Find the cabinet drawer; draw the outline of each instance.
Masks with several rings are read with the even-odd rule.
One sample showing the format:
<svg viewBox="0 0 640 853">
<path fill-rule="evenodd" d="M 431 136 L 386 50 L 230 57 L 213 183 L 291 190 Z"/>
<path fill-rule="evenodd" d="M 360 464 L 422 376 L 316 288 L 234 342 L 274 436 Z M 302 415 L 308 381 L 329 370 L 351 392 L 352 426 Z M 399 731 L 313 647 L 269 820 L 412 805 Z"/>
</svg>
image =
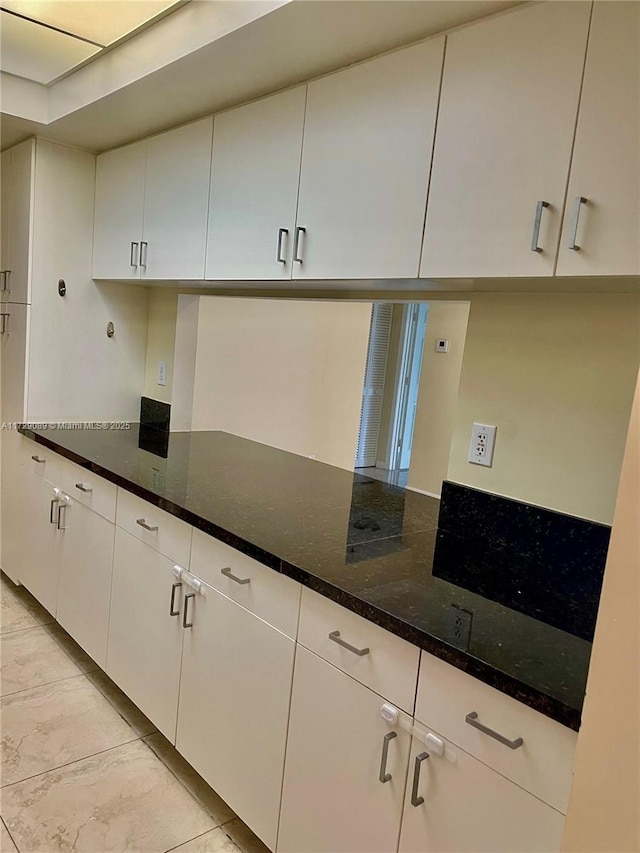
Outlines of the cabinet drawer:
<svg viewBox="0 0 640 853">
<path fill-rule="evenodd" d="M 73 499 L 91 509 L 111 522 L 115 522 L 117 488 L 114 484 L 59 456 L 56 466 L 56 477 L 54 485 L 60 488 Z"/>
<path fill-rule="evenodd" d="M 316 593 L 303 587 L 298 642 L 408 713 L 413 713 L 420 652 L 418 648 L 365 619 Z"/>
<path fill-rule="evenodd" d="M 430 726 L 468 752 L 564 814 L 567 810 L 577 734 L 571 730 L 433 656 L 423 652 L 420 668 L 416 717 L 423 725 Z M 522 745 L 512 748 L 477 728 L 478 723 L 514 743 L 522 738 Z M 467 723 L 468 714 L 478 715 Z"/>
<path fill-rule="evenodd" d="M 189 565 L 192 529 L 189 525 L 172 515 L 163 511 L 123 489 L 118 488 L 116 524 L 184 568 Z"/>
<path fill-rule="evenodd" d="M 25 437 L 21 437 L 21 442 L 20 455 L 22 464 L 34 473 L 45 478 L 50 482 L 57 484 L 55 481 L 58 479 L 62 458 L 56 453 L 48 449 Z"/>
<path fill-rule="evenodd" d="M 301 589 L 300 584 L 280 574 L 216 539 L 198 530 L 194 530 L 190 570 L 213 587 L 292 638 L 296 638 L 297 632 Z"/>
</svg>

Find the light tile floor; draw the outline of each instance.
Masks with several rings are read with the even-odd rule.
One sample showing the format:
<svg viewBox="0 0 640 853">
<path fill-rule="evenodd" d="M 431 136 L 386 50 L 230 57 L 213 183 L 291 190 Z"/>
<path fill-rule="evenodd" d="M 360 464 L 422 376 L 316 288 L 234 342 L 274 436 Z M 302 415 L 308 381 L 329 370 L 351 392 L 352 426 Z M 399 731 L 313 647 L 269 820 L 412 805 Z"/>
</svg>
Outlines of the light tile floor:
<svg viewBox="0 0 640 853">
<path fill-rule="evenodd" d="M 2 576 L 0 583 L 0 722 L 1 726 L 0 851 L 4 853 L 109 853 L 168 853 L 268 853 L 267 849 L 128 699 L 28 593 Z"/>
</svg>

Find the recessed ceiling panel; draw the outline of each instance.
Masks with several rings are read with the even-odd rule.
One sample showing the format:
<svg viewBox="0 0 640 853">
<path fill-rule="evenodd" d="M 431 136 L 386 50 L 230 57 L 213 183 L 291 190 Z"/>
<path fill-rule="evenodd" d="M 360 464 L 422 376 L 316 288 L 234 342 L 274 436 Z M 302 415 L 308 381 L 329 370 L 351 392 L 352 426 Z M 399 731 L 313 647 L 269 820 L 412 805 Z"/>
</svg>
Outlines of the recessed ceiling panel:
<svg viewBox="0 0 640 853">
<path fill-rule="evenodd" d="M 0 67 L 2 71 L 45 84 L 97 53 L 101 48 L 2 11 L 0 19 Z"/>
<path fill-rule="evenodd" d="M 11 11 L 105 46 L 118 40 L 176 4 L 176 0 L 2 0 L 2 7 Z"/>
</svg>

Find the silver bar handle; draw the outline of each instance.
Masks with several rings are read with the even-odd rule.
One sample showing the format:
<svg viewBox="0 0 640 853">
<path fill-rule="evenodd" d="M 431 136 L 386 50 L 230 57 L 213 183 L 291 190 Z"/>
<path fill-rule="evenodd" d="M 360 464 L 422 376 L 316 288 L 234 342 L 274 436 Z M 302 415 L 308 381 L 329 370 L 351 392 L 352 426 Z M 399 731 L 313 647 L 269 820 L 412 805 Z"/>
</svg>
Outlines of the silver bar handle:
<svg viewBox="0 0 640 853">
<path fill-rule="evenodd" d="M 76 483 L 74 487 L 84 493 L 90 493 L 93 491 L 92 487 L 83 483 Z"/>
<path fill-rule="evenodd" d="M 139 243 L 131 241 L 130 246 L 130 265 L 136 267 L 138 266 L 139 254 Z"/>
<path fill-rule="evenodd" d="M 497 732 L 487 727 L 478 721 L 478 713 L 474 711 L 466 715 L 465 720 L 468 724 L 493 738 L 502 744 L 513 750 L 517 749 L 523 745 L 524 741 L 522 737 L 517 738 L 514 740 L 510 740 Z"/>
<path fill-rule="evenodd" d="M 221 574 L 227 577 L 237 583 L 241 585 L 245 585 L 251 582 L 251 578 L 240 578 L 232 574 L 231 567 L 226 567 L 221 569 Z"/>
<path fill-rule="evenodd" d="M 580 251 L 581 247 L 577 243 L 577 236 L 580 214 L 582 205 L 587 203 L 588 199 L 579 195 L 575 200 L 575 202 L 572 227 L 570 240 L 568 246 L 569 250 Z"/>
<path fill-rule="evenodd" d="M 2 312 L 0 315 L 1 321 L 0 330 L 0 334 L 4 335 L 8 333 L 8 324 L 10 313 L 6 312 Z"/>
<path fill-rule="evenodd" d="M 189 601 L 195 599 L 196 593 L 188 593 L 184 598 L 184 605 L 183 618 L 182 625 L 184 629 L 193 627 L 193 622 L 188 622 L 188 609 Z"/>
<path fill-rule="evenodd" d="M 421 768 L 422 762 L 429 758 L 429 753 L 424 752 L 416 756 L 414 767 L 413 779 L 412 784 L 411 805 L 417 807 L 424 803 L 424 797 L 418 796 Z"/>
<path fill-rule="evenodd" d="M 0 272 L 0 282 L 1 280 L 0 289 L 1 292 L 10 292 L 10 289 L 8 285 L 9 281 L 9 277 L 12 270 L 4 270 Z"/>
<path fill-rule="evenodd" d="M 51 501 L 50 508 L 50 524 L 56 524 L 56 519 L 54 516 L 55 508 L 58 503 L 59 499 L 58 497 L 54 497 Z"/>
<path fill-rule="evenodd" d="M 340 638 L 340 631 L 338 630 L 332 632 L 328 635 L 329 639 L 357 655 L 362 656 L 369 654 L 370 650 L 368 647 L 360 649 L 346 642 Z"/>
<path fill-rule="evenodd" d="M 147 259 L 148 241 L 140 241 L 140 266 L 145 267 L 147 266 Z"/>
<path fill-rule="evenodd" d="M 148 531 L 154 532 L 158 531 L 158 525 L 154 526 L 147 524 L 145 518 L 141 518 L 136 520 L 136 524 L 142 527 Z"/>
<path fill-rule="evenodd" d="M 397 737 L 397 733 L 393 731 L 386 734 L 383 739 L 383 744 L 380 768 L 379 777 L 379 781 L 384 784 L 392 779 L 392 774 L 387 772 L 387 764 L 389 744 L 391 740 Z"/>
<path fill-rule="evenodd" d="M 180 612 L 179 607 L 176 611 L 175 606 L 175 598 L 177 590 L 182 587 L 182 582 L 176 582 L 172 584 L 172 588 L 170 602 L 170 607 L 169 616 L 179 616 Z"/>
<path fill-rule="evenodd" d="M 58 530 L 66 530 L 66 511 L 68 504 L 64 501 L 58 503 L 57 519 L 57 523 L 56 525 Z M 64 509 L 64 524 L 62 524 L 63 517 L 62 513 Z"/>
<path fill-rule="evenodd" d="M 303 258 L 299 256 L 300 234 L 306 234 L 306 228 L 298 226 L 295 231 L 295 236 L 293 256 L 293 262 L 303 263 Z"/>
<path fill-rule="evenodd" d="M 36 463 L 43 464 L 46 462 L 46 458 L 42 458 L 37 455 L 32 455 L 31 457 Z"/>
<path fill-rule="evenodd" d="M 544 250 L 538 245 L 542 218 L 542 214 L 544 209 L 550 206 L 548 202 L 544 201 L 538 201 L 536 209 L 533 231 L 531 246 L 531 251 L 540 253 Z"/>
<path fill-rule="evenodd" d="M 277 255 L 277 262 L 280 263 L 286 264 L 286 259 L 282 255 L 283 241 L 283 237 L 289 234 L 289 230 L 285 228 L 280 228 L 278 232 Z"/>
</svg>

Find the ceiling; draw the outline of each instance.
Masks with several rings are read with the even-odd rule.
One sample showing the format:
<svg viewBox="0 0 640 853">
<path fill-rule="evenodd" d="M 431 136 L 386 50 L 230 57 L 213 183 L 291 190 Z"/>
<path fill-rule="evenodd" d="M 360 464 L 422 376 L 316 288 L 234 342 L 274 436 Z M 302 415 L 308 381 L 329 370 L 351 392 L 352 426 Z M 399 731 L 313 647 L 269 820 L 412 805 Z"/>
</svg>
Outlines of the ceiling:
<svg viewBox="0 0 640 853">
<path fill-rule="evenodd" d="M 0 127 L 2 148 L 35 134 L 98 152 L 286 87 L 387 50 L 520 4 L 512 0 L 177 0 L 0 0 L 2 52 L 0 59 Z M 17 14 L 38 18 L 38 24 Z"/>
</svg>

